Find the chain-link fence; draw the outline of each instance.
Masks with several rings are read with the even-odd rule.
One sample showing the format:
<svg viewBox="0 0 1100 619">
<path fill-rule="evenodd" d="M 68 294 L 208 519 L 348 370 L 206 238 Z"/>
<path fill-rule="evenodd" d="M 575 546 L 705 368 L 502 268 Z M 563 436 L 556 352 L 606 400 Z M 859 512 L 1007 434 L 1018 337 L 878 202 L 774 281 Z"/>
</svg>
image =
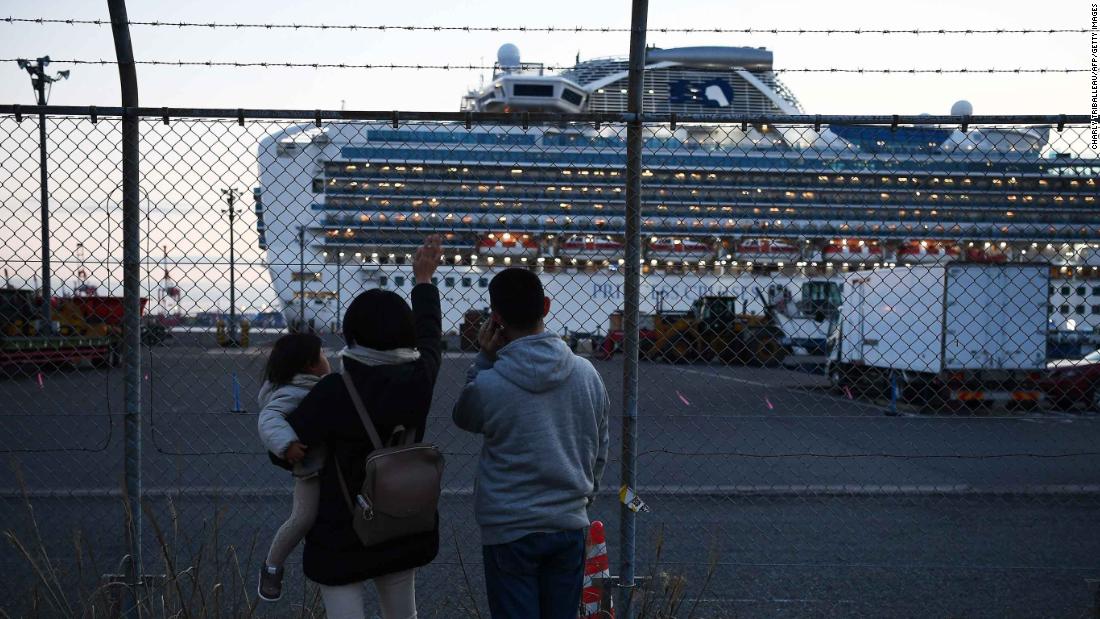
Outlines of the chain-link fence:
<svg viewBox="0 0 1100 619">
<path fill-rule="evenodd" d="M 997 124 L 758 118 L 720 122 L 672 117 L 644 124 L 637 487 L 629 488 L 646 506 L 637 518 L 640 611 L 656 616 L 852 615 L 1071 616 L 1090 608 L 1088 579 L 1100 576 L 1096 515 L 1100 502 L 1100 340 L 1100 210 L 1088 125 L 1002 118 Z M 363 289 L 412 290 L 411 254 L 427 234 L 443 234 L 445 255 L 435 280 L 442 297 L 446 351 L 426 432 L 447 457 L 440 557 L 419 574 L 419 602 L 424 616 L 462 616 L 486 611 L 472 498 L 480 440 L 455 428 L 449 415 L 476 347 L 473 335 L 487 315 L 489 280 L 503 267 L 525 267 L 538 273 L 553 304 L 546 326 L 597 367 L 612 397 L 611 459 L 592 517 L 607 524 L 612 566 L 617 565 L 623 359 L 625 124 L 525 117 L 409 121 L 410 115 L 371 120 L 280 120 L 227 111 L 198 117 L 146 116 L 141 119 L 142 365 L 144 573 L 164 576 L 196 604 L 244 612 L 255 603 L 255 572 L 274 532 L 290 511 L 289 476 L 269 463 L 256 432 L 257 393 L 271 342 L 289 330 L 321 333 L 329 354 L 340 349 L 342 312 Z M 0 515 L 12 538 L 0 552 L 9 613 L 75 614 L 119 567 L 125 551 L 122 461 L 120 118 L 72 111 L 46 117 L 51 297 L 44 303 L 38 116 L 0 115 L 0 252 L 5 278 L 0 310 L 4 445 L 13 471 L 0 486 Z M 257 607 L 258 614 L 295 615 L 318 606 L 294 552 L 284 602 Z"/>
</svg>

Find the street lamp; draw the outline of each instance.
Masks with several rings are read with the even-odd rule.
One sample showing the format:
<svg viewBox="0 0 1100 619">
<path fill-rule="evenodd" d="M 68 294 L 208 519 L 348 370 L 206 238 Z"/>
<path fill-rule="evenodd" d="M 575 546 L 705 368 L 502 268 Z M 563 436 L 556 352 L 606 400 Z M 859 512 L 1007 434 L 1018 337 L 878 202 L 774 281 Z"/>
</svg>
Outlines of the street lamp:
<svg viewBox="0 0 1100 619">
<path fill-rule="evenodd" d="M 50 247 L 48 200 L 47 148 L 46 139 L 46 116 L 44 112 L 39 112 L 40 163 L 40 192 L 42 255 L 42 316 L 43 322 L 42 333 L 53 334 L 51 309 Z M 17 65 L 29 73 L 36 96 L 36 104 L 44 107 L 48 102 L 47 83 L 51 89 L 53 83 L 69 77 L 70 71 L 60 71 L 54 76 L 50 76 L 45 73 L 45 67 L 50 64 L 50 58 L 45 56 L 33 61 L 25 59 L 17 59 Z"/>
<path fill-rule="evenodd" d="M 240 190 L 235 188 L 221 189 L 222 194 L 226 199 L 227 208 L 221 210 L 221 214 L 227 214 L 229 221 L 230 271 L 230 300 L 228 338 L 228 345 L 237 346 L 236 292 L 235 287 L 235 218 L 242 212 L 234 207 L 236 200 L 241 194 Z"/>
</svg>

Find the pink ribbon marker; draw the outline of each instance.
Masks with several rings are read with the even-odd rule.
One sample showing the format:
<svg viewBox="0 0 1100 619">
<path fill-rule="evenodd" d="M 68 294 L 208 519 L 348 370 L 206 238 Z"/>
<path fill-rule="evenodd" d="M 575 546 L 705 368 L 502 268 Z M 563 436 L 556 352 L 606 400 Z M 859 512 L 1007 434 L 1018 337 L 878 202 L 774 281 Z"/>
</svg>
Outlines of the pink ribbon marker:
<svg viewBox="0 0 1100 619">
<path fill-rule="evenodd" d="M 844 391 L 846 395 L 849 400 L 852 400 L 853 398 L 852 394 L 848 386 L 844 386 Z"/>
<path fill-rule="evenodd" d="M 43 375 L 40 371 L 37 375 L 37 381 L 40 388 L 44 388 L 44 380 Z"/>
<path fill-rule="evenodd" d="M 774 406 L 773 405 L 768 397 L 769 396 L 765 396 L 765 402 L 769 410 L 774 410 Z"/>
<path fill-rule="evenodd" d="M 682 394 L 681 394 L 677 389 L 676 394 L 686 407 L 691 405 L 689 400 Z"/>
</svg>

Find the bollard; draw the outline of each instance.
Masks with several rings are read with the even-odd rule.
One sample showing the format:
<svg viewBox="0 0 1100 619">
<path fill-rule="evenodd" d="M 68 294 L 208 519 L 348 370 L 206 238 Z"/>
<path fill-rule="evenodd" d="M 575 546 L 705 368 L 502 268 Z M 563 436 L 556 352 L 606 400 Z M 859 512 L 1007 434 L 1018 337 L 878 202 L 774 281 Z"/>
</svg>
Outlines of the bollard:
<svg viewBox="0 0 1100 619">
<path fill-rule="evenodd" d="M 232 384 L 233 408 L 231 412 L 239 413 L 246 412 L 241 408 L 240 397 L 240 385 L 238 379 L 237 372 L 232 372 Z"/>
<path fill-rule="evenodd" d="M 222 320 L 218 320 L 216 323 L 216 341 L 218 345 L 223 347 L 227 345 L 228 341 L 226 330 L 226 323 Z"/>
<path fill-rule="evenodd" d="M 248 347 L 250 339 L 250 322 L 246 320 L 242 320 L 240 323 L 240 340 L 239 345 L 243 348 Z"/>
<path fill-rule="evenodd" d="M 899 416 L 898 405 L 899 388 L 895 372 L 891 371 L 889 381 L 890 387 L 890 398 L 889 407 L 885 413 L 888 416 Z"/>
</svg>

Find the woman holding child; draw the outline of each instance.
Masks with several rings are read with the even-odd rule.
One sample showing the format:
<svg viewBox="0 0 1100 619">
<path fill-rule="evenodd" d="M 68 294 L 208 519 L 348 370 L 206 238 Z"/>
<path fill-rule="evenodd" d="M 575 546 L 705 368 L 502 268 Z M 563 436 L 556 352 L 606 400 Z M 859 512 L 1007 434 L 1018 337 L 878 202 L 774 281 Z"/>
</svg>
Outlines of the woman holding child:
<svg viewBox="0 0 1100 619">
<path fill-rule="evenodd" d="M 338 479 L 337 464 L 344 473 L 349 487 L 356 488 L 364 481 L 362 463 L 373 448 L 340 373 L 314 379 L 312 374 L 325 369 L 313 358 L 301 371 L 304 376 L 289 372 L 292 388 L 311 387 L 292 412 L 273 415 L 261 413 L 261 434 L 277 462 L 284 467 L 304 463 L 316 464 L 315 452 L 327 452 L 321 466 L 295 467 L 296 472 L 315 475 L 300 492 L 297 480 L 291 520 L 280 531 L 260 575 L 260 593 L 266 599 L 277 599 L 281 591 L 282 564 L 273 565 L 272 556 L 281 562 L 297 540 L 292 531 L 284 536 L 283 529 L 303 530 L 308 523 L 302 564 L 306 577 L 319 584 L 328 616 L 343 619 L 364 618 L 363 585 L 371 579 L 378 591 L 384 619 L 415 618 L 415 570 L 433 561 L 438 551 L 438 520 L 434 531 L 412 535 L 365 548 L 352 527 L 352 517 Z M 398 425 L 415 430 L 415 441 L 422 441 L 442 356 L 440 294 L 431 281 L 442 255 L 440 238 L 431 236 L 416 252 L 413 267 L 416 284 L 411 293 L 412 308 L 396 293 L 372 288 L 356 297 L 345 314 L 343 325 L 346 346 L 340 353 L 342 372 L 349 374 L 380 437 L 388 437 Z M 278 430 L 282 440 L 270 442 L 266 438 L 280 419 L 286 425 Z M 299 496 L 316 504 L 299 506 Z M 270 392 L 278 392 L 280 385 L 264 386 Z M 268 420 L 267 434 L 262 420 Z"/>
</svg>

